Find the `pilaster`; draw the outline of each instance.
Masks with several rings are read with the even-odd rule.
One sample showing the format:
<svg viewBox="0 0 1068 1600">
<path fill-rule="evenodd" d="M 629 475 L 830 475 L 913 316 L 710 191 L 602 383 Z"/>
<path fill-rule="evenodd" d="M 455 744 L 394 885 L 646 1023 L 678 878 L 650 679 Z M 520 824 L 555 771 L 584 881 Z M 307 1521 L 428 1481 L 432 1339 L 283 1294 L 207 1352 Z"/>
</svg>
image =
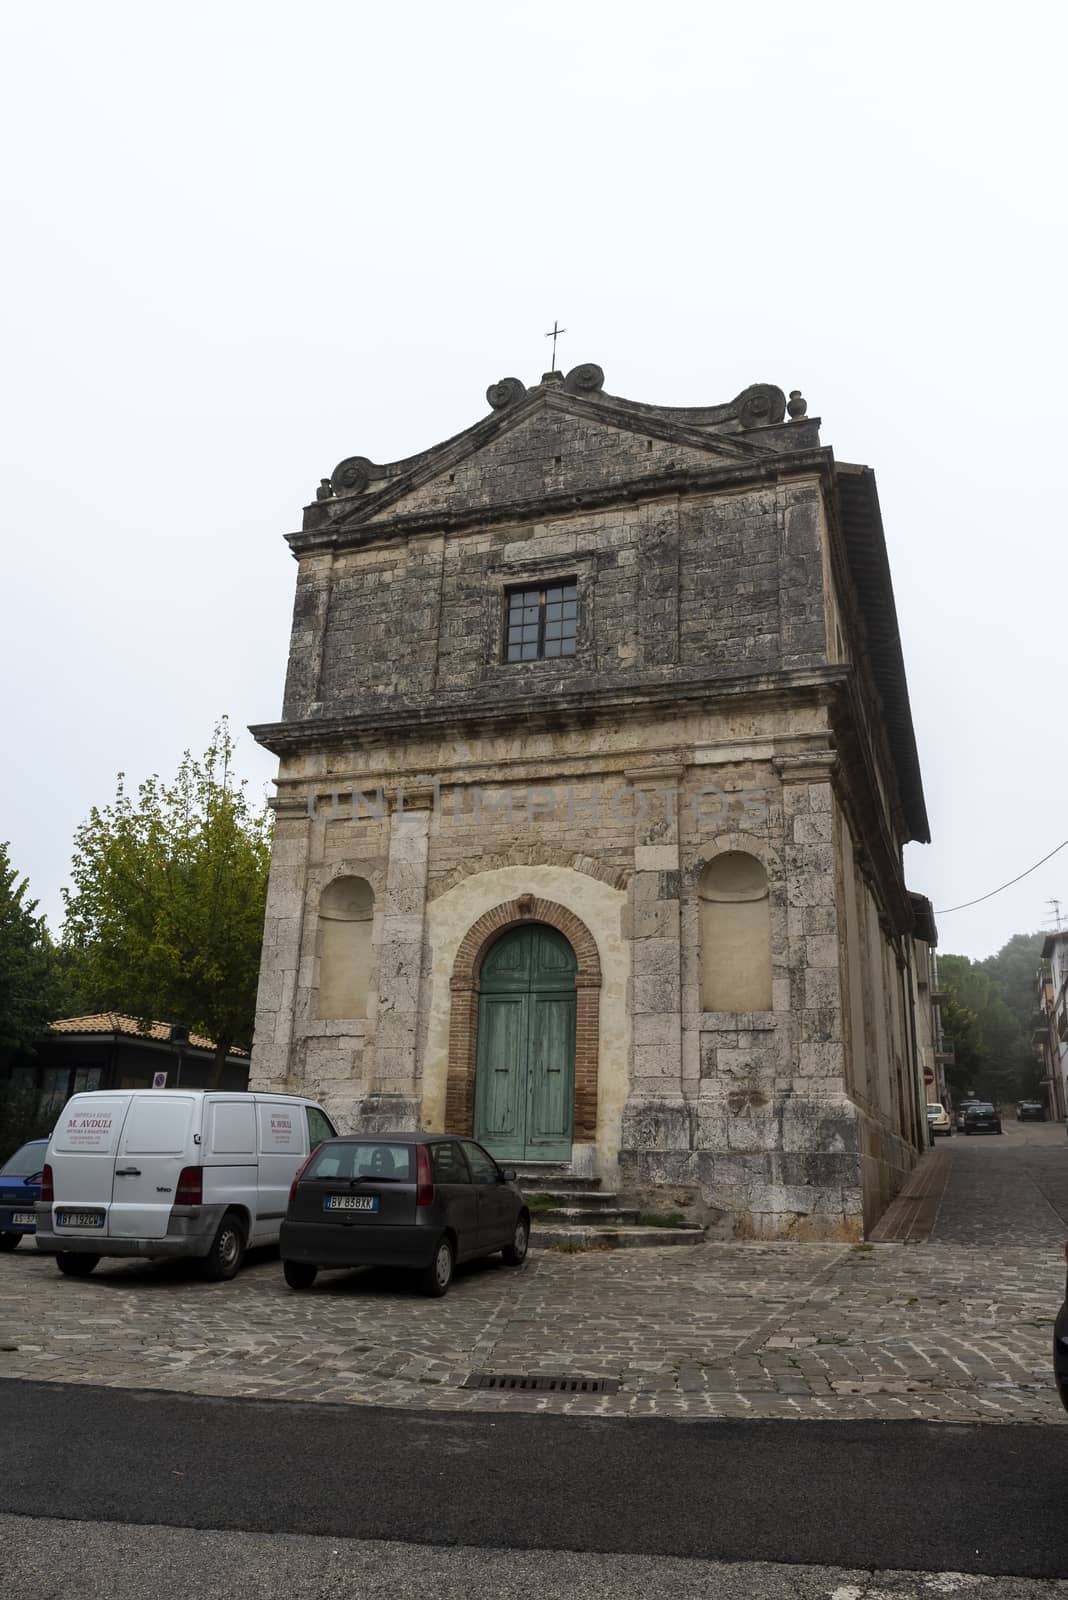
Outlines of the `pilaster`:
<svg viewBox="0 0 1068 1600">
<path fill-rule="evenodd" d="M 302 1085 L 294 1080 L 293 1043 L 297 985 L 303 932 L 305 891 L 312 827 L 302 802 L 273 802 L 275 818 L 250 1073 L 250 1088 L 302 1093 Z"/>
<path fill-rule="evenodd" d="M 684 1152 L 690 1145 L 690 1118 L 683 1087 L 681 928 L 681 875 L 679 813 L 679 794 L 684 768 L 679 764 L 625 771 L 625 776 L 634 791 L 634 868 L 630 891 L 632 1051 L 630 1089 L 623 1116 L 621 1143 L 624 1149 L 665 1149 Z"/>
<path fill-rule="evenodd" d="M 378 961 L 378 1005 L 372 1081 L 369 1094 L 359 1110 L 363 1128 L 418 1127 L 420 1104 L 417 1063 L 420 981 L 427 888 L 429 837 L 433 799 L 432 790 L 408 790 L 391 809 L 385 901 Z"/>
</svg>

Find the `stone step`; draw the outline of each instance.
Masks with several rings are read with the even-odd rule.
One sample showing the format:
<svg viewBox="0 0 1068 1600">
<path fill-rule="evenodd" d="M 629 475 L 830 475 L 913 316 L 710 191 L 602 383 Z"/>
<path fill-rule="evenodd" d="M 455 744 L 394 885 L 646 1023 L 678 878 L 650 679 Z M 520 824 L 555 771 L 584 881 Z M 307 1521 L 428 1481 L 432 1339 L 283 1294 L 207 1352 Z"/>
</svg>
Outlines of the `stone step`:
<svg viewBox="0 0 1068 1600">
<path fill-rule="evenodd" d="M 705 1229 L 700 1227 L 665 1228 L 644 1226 L 603 1227 L 556 1224 L 541 1225 L 538 1218 L 533 1217 L 530 1244 L 535 1247 L 578 1248 L 618 1248 L 657 1247 L 700 1244 L 705 1239 Z"/>
<path fill-rule="evenodd" d="M 570 1175 L 572 1171 L 570 1162 L 559 1160 L 550 1161 L 528 1160 L 513 1160 L 503 1157 L 497 1158 L 499 1166 L 511 1168 L 521 1175 L 551 1174 Z"/>
<path fill-rule="evenodd" d="M 524 1188 L 523 1193 L 529 1196 L 538 1195 L 549 1199 L 559 1206 L 579 1206 L 591 1209 L 611 1208 L 619 1204 L 618 1192 L 601 1190 L 565 1188 L 555 1183 L 551 1187 L 537 1188 Z"/>
<path fill-rule="evenodd" d="M 637 1223 L 639 1213 L 637 1209 L 611 1207 L 595 1209 L 586 1205 L 578 1206 L 561 1205 L 553 1208 L 538 1209 L 531 1213 L 533 1231 L 561 1224 L 598 1229 L 606 1227 L 627 1226 Z"/>
<path fill-rule="evenodd" d="M 530 1175 L 517 1172 L 517 1181 L 524 1192 L 533 1193 L 560 1192 L 587 1193 L 600 1191 L 601 1179 L 594 1177 L 581 1177 L 566 1172 Z"/>
</svg>

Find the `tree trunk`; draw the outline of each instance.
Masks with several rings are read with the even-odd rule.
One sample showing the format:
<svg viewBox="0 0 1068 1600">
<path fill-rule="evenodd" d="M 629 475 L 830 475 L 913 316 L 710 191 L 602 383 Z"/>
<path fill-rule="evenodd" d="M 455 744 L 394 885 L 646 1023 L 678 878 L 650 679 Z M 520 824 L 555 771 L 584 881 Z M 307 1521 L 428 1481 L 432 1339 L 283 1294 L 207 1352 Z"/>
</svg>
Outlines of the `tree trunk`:
<svg viewBox="0 0 1068 1600">
<path fill-rule="evenodd" d="M 208 1076 L 208 1089 L 217 1090 L 221 1088 L 223 1071 L 229 1052 L 229 1042 L 220 1040 L 217 1044 Z"/>
</svg>

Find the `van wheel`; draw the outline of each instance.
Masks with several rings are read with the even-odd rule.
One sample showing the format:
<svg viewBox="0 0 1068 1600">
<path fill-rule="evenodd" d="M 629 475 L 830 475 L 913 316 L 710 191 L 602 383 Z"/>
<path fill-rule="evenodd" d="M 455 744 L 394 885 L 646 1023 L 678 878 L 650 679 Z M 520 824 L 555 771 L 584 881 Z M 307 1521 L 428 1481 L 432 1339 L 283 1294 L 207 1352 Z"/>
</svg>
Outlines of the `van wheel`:
<svg viewBox="0 0 1068 1600">
<path fill-rule="evenodd" d="M 236 1214 L 228 1213 L 223 1219 L 210 1249 L 203 1261 L 204 1276 L 210 1281 L 217 1282 L 231 1280 L 240 1268 L 246 1248 L 246 1233 L 242 1221 Z"/>
<path fill-rule="evenodd" d="M 444 1235 L 437 1244 L 432 1262 L 420 1275 L 420 1289 L 426 1296 L 438 1298 L 442 1297 L 447 1293 L 453 1274 L 455 1255 L 451 1241 Z"/>
<path fill-rule="evenodd" d="M 283 1268 L 285 1280 L 289 1287 L 295 1290 L 306 1290 L 311 1288 L 317 1276 L 318 1267 L 302 1262 L 288 1260 L 283 1263 Z"/>
<path fill-rule="evenodd" d="M 89 1276 L 98 1264 L 100 1259 L 100 1255 L 63 1252 L 57 1252 L 55 1258 L 56 1264 L 59 1270 L 66 1275 L 80 1278 Z"/>
<path fill-rule="evenodd" d="M 17 1233 L 2 1233 L 0 1236 L 0 1251 L 5 1251 L 9 1252 L 15 1250 L 18 1246 L 21 1240 L 21 1235 Z"/>
</svg>

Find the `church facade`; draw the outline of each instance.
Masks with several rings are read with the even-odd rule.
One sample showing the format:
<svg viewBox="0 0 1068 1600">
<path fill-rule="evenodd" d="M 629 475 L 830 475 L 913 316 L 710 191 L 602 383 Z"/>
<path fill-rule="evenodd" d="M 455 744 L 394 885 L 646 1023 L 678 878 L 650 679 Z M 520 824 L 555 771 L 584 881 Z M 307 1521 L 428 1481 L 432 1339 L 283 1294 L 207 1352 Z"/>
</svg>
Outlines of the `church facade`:
<svg viewBox="0 0 1068 1600">
<path fill-rule="evenodd" d="M 252 731 L 281 760 L 251 1085 L 318 1096 L 348 1129 L 424 1128 L 473 1134 L 504 1161 L 562 1161 L 650 1204 L 665 1199 L 721 1237 L 860 1238 L 899 1187 L 927 1138 L 912 1010 L 914 907 L 904 885 L 902 844 L 929 836 L 876 488 L 871 469 L 836 462 L 799 394 L 756 384 L 725 405 L 677 409 L 608 396 L 601 369 L 588 364 L 527 387 L 509 378 L 488 389 L 489 414 L 446 442 L 388 466 L 350 456 L 323 483 L 289 542 L 299 568 L 283 720 Z"/>
</svg>

